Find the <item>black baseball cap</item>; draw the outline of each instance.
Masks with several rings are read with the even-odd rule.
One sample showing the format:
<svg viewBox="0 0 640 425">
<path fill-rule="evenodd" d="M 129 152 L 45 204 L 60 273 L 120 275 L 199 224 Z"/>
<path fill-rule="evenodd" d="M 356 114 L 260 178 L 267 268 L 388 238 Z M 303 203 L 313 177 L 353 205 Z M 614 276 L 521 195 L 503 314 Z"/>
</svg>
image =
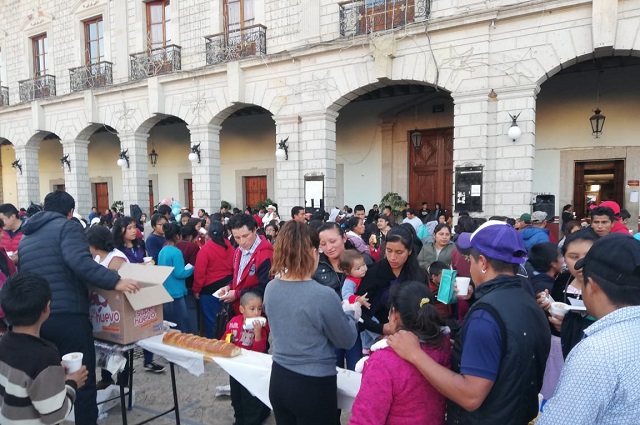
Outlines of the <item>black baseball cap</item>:
<svg viewBox="0 0 640 425">
<path fill-rule="evenodd" d="M 597 240 L 590 249 L 584 258 L 577 261 L 575 265 L 575 269 L 584 269 L 588 276 L 590 272 L 612 283 L 625 286 L 635 285 L 640 286 L 640 241 L 630 236 L 620 233 L 610 233 L 610 234 Z"/>
</svg>

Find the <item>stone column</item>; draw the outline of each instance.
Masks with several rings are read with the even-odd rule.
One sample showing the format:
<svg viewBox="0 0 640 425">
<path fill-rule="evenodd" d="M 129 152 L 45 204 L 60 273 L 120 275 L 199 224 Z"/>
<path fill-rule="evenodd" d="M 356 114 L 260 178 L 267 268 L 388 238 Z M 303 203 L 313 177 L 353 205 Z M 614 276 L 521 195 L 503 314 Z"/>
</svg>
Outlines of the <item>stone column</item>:
<svg viewBox="0 0 640 425">
<path fill-rule="evenodd" d="M 39 145 L 37 146 L 15 146 L 15 150 L 16 160 L 19 160 L 23 171 L 21 172 L 16 168 L 17 178 L 18 203 L 17 208 L 27 208 L 31 202 L 42 204 L 44 197 L 40 195 L 39 178 L 39 162 L 38 155 Z"/>
<path fill-rule="evenodd" d="M 483 166 L 483 211 L 478 214 L 483 216 L 502 215 L 513 217 L 531 209 L 535 134 L 535 97 L 540 88 L 536 86 L 501 89 L 494 94 L 488 91 L 465 93 L 453 93 L 454 101 L 454 168 L 464 166 Z M 506 135 L 512 123 L 509 114 L 519 114 L 518 124 L 522 131 L 520 138 L 515 142 Z"/>
<path fill-rule="evenodd" d="M 337 112 L 327 110 L 314 113 L 306 113 L 301 116 L 300 131 L 300 156 L 301 162 L 300 166 L 302 177 L 309 176 L 324 176 L 324 190 L 325 210 L 328 211 L 335 206 L 337 193 L 336 186 L 336 120 L 338 116 Z"/>
<path fill-rule="evenodd" d="M 70 167 L 64 165 L 65 184 L 66 190 L 74 199 L 76 205 L 75 210 L 86 219 L 91 211 L 92 202 L 90 188 L 88 168 L 88 150 L 89 140 L 67 140 L 62 142 L 63 150 L 63 155 L 69 155 Z"/>
<path fill-rule="evenodd" d="M 300 139 L 300 125 L 301 117 L 297 115 L 291 115 L 287 116 L 278 116 L 274 117 L 276 128 L 276 138 L 274 146 L 274 155 L 278 145 L 279 141 L 287 139 L 288 153 L 288 160 L 284 159 L 276 159 L 275 182 L 275 200 L 278 204 L 279 213 L 281 218 L 285 220 L 289 220 L 291 208 L 295 206 L 305 206 L 304 177 L 301 173 L 302 153 L 303 148 Z"/>
<path fill-rule="evenodd" d="M 200 143 L 200 152 L 201 162 L 192 162 L 193 202 L 194 214 L 198 209 L 202 208 L 208 211 L 217 211 L 220 207 L 221 199 L 220 176 L 220 134 L 221 126 L 209 124 L 204 124 L 200 125 L 192 125 L 188 126 L 190 133 L 191 146 Z"/>
<path fill-rule="evenodd" d="M 122 168 L 123 194 L 124 212 L 127 216 L 130 211 L 130 205 L 137 204 L 144 210 L 149 204 L 148 162 L 147 143 L 148 134 L 130 133 L 121 133 L 119 136 L 122 150 L 128 150 L 127 154 L 129 158 L 129 167 L 125 164 Z"/>
<path fill-rule="evenodd" d="M 496 150 L 495 154 L 496 162 L 496 202 L 500 214 L 514 217 L 531 210 L 533 201 L 533 174 L 535 151 L 536 97 L 541 87 L 535 85 L 508 89 L 504 89 L 498 92 L 496 116 L 497 121 Z M 506 135 L 512 123 L 509 114 L 518 116 L 517 123 L 522 131 L 521 135 L 515 142 Z"/>
</svg>

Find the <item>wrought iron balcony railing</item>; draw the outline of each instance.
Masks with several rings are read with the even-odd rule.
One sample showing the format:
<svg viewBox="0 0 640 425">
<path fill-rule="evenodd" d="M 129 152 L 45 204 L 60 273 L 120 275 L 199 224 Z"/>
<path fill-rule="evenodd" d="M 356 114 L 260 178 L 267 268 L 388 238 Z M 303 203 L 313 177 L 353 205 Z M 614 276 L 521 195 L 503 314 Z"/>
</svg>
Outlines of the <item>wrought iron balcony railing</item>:
<svg viewBox="0 0 640 425">
<path fill-rule="evenodd" d="M 55 76 L 51 75 L 41 75 L 43 76 L 38 76 L 31 79 L 19 81 L 19 97 L 21 102 L 30 101 L 36 99 L 52 97 L 56 95 L 56 87 Z"/>
<path fill-rule="evenodd" d="M 0 86 L 0 107 L 9 105 L 9 92 L 8 87 Z"/>
<path fill-rule="evenodd" d="M 112 67 L 112 63 L 110 62 L 105 61 L 98 63 L 90 64 L 83 66 L 70 69 L 70 86 L 71 92 L 82 91 L 82 90 L 98 88 L 107 86 L 113 84 Z"/>
<path fill-rule="evenodd" d="M 155 48 L 143 52 L 130 55 L 130 78 L 133 80 L 143 79 L 152 76 L 167 74 L 181 69 L 181 47 L 176 45 L 168 45 L 165 47 Z"/>
<path fill-rule="evenodd" d="M 235 60 L 246 57 L 257 55 L 266 54 L 266 27 L 259 24 L 206 37 L 206 60 L 207 64 L 212 65 Z"/>
<path fill-rule="evenodd" d="M 410 23 L 424 21 L 429 17 L 431 0 L 354 0 L 340 4 L 340 35 L 345 36 L 352 36 L 376 32 L 394 30 Z"/>
</svg>

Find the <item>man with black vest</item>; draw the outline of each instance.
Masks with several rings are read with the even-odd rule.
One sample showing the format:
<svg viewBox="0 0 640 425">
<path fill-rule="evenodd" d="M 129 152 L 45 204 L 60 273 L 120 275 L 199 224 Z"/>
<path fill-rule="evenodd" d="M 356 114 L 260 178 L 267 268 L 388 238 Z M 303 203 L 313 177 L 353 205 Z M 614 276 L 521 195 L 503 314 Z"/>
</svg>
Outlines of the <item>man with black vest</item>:
<svg viewBox="0 0 640 425">
<path fill-rule="evenodd" d="M 412 333 L 401 331 L 389 337 L 388 342 L 400 357 L 412 363 L 437 390 L 450 400 L 447 411 L 447 423 L 473 425 L 478 424 L 525 425 L 538 415 L 538 396 L 550 347 L 550 334 L 545 315 L 529 292 L 525 290 L 521 280 L 516 274 L 526 252 L 521 236 L 513 227 L 501 221 L 488 221 L 472 234 L 462 232 L 457 241 L 458 248 L 469 256 L 471 277 L 475 285 L 475 300 L 466 316 L 461 332 L 456 338 L 452 358 L 452 371 L 439 365 L 421 349 L 417 337 Z"/>
</svg>

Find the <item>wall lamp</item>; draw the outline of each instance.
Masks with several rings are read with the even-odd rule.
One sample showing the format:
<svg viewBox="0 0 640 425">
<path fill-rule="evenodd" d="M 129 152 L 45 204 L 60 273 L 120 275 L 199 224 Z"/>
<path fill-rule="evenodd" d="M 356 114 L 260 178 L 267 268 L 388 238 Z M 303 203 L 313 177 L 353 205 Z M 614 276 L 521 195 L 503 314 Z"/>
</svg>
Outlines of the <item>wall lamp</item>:
<svg viewBox="0 0 640 425">
<path fill-rule="evenodd" d="M 511 126 L 508 131 L 508 137 L 512 139 L 514 142 L 521 136 L 522 132 L 520 128 L 517 123 L 517 119 L 519 118 L 520 114 L 519 112 L 517 115 L 513 115 L 509 114 L 512 120 L 512 122 Z"/>
<path fill-rule="evenodd" d="M 121 167 L 127 166 L 127 168 L 130 168 L 129 158 L 128 153 L 128 149 L 124 150 L 122 150 L 119 155 L 119 159 L 117 161 L 117 165 Z"/>
<path fill-rule="evenodd" d="M 417 151 L 420 149 L 422 142 L 422 133 L 417 128 L 411 132 L 410 135 L 411 142 L 415 150 Z"/>
<path fill-rule="evenodd" d="M 289 138 L 288 136 L 287 138 L 278 142 L 278 146 L 275 153 L 276 158 L 288 160 L 288 147 L 287 142 Z"/>
<path fill-rule="evenodd" d="M 201 163 L 201 154 L 200 147 L 201 143 L 197 143 L 199 144 L 194 144 L 191 148 L 191 152 L 188 156 L 189 161 L 193 162 L 192 163 L 196 161 L 196 159 L 199 164 Z"/>
<path fill-rule="evenodd" d="M 157 163 L 158 157 L 159 156 L 156 152 L 155 149 L 152 149 L 151 153 L 148 155 L 150 159 L 151 164 L 154 168 Z"/>
<path fill-rule="evenodd" d="M 17 159 L 11 164 L 12 168 L 13 168 L 19 171 L 19 172 L 22 176 L 22 167 L 20 163 L 20 159 Z"/>
<path fill-rule="evenodd" d="M 65 155 L 64 155 L 60 158 L 60 162 L 63 169 L 64 169 L 65 165 L 69 168 L 68 169 L 69 173 L 71 170 L 71 163 L 69 158 L 69 154 Z"/>
</svg>

